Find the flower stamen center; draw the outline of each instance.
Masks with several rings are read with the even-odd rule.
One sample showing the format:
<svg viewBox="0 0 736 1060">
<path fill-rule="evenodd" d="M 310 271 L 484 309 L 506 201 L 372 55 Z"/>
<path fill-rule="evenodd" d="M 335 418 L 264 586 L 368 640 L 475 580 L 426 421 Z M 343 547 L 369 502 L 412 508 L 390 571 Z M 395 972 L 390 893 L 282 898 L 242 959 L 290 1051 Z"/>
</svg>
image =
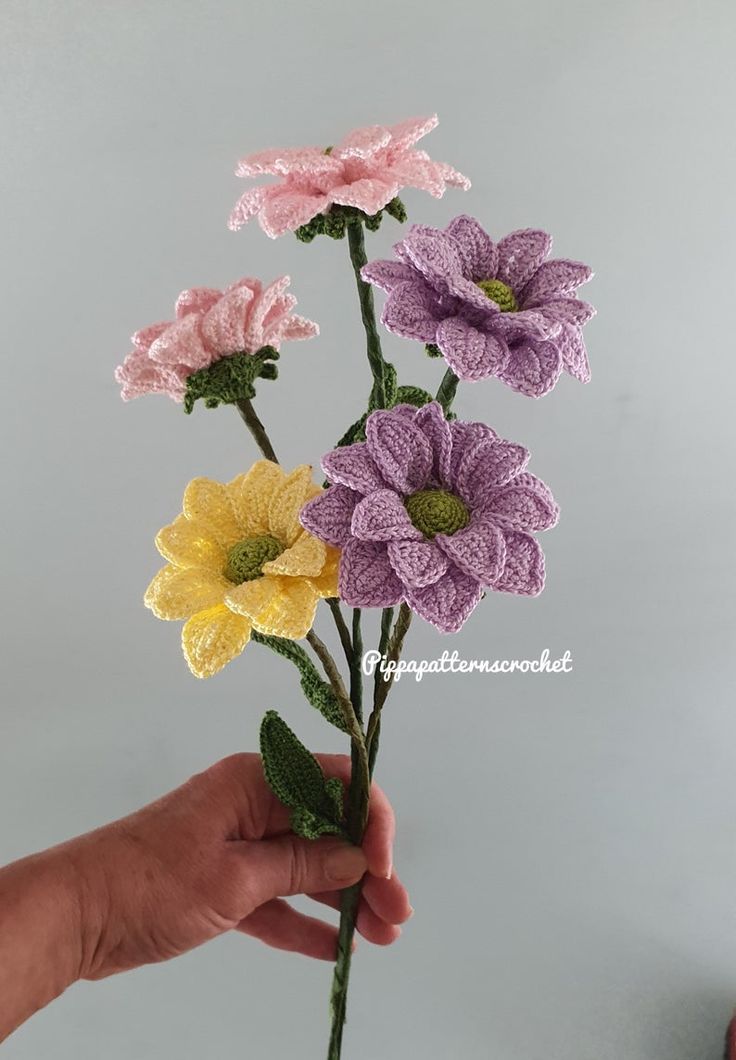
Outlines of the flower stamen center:
<svg viewBox="0 0 736 1060">
<path fill-rule="evenodd" d="M 237 542 L 228 550 L 227 561 L 223 574 L 226 578 L 235 584 L 241 584 L 247 581 L 253 580 L 261 576 L 263 565 L 277 558 L 283 551 L 282 545 L 272 536 L 264 534 L 249 537 Z"/>
<path fill-rule="evenodd" d="M 454 494 L 440 489 L 430 489 L 416 492 L 405 499 L 404 505 L 413 525 L 427 538 L 432 538 L 439 533 L 451 535 L 464 528 L 469 524 L 470 518 L 469 512 L 462 500 Z"/>
<path fill-rule="evenodd" d="M 476 282 L 476 286 L 480 288 L 486 296 L 497 304 L 501 312 L 514 312 L 518 311 L 518 304 L 513 289 L 508 285 L 502 281 L 497 279 L 487 279 Z"/>
</svg>

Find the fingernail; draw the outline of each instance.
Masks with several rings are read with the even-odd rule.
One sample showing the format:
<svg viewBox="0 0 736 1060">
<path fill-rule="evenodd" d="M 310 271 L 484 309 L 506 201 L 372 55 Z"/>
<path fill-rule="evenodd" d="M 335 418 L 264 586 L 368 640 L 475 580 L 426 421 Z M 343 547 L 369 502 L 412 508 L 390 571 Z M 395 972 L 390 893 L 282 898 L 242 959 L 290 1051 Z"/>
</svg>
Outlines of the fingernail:
<svg viewBox="0 0 736 1060">
<path fill-rule="evenodd" d="M 327 857 L 325 864 L 325 871 L 328 878 L 337 882 L 356 880 L 365 872 L 367 865 L 365 857 L 361 848 L 347 845 L 333 850 Z"/>
<path fill-rule="evenodd" d="M 410 905 L 409 908 L 409 914 L 407 919 L 409 919 L 414 916 L 415 912 L 415 911 L 414 907 Z"/>
</svg>

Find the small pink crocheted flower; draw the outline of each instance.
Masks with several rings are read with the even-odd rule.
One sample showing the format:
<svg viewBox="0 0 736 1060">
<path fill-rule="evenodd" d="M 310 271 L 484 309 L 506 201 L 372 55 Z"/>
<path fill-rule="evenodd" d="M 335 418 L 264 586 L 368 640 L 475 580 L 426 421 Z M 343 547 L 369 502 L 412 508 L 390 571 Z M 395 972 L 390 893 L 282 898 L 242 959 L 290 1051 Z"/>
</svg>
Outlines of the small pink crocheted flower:
<svg viewBox="0 0 736 1060">
<path fill-rule="evenodd" d="M 369 216 L 375 214 L 395 198 L 402 187 L 413 187 L 440 198 L 448 185 L 467 190 L 471 182 L 450 166 L 430 159 L 425 151 L 413 149 L 413 145 L 437 125 L 438 117 L 433 117 L 411 119 L 392 126 L 370 126 L 352 131 L 334 147 L 314 147 L 266 150 L 246 157 L 239 162 L 235 175 L 247 178 L 269 175 L 281 178 L 278 182 L 251 188 L 241 197 L 230 216 L 229 227 L 235 231 L 257 215 L 264 233 L 273 238 L 300 227 L 335 204 L 357 208 Z"/>
<path fill-rule="evenodd" d="M 125 401 L 147 393 L 162 392 L 179 402 L 184 400 L 189 376 L 224 358 L 237 354 L 253 355 L 266 346 L 278 350 L 282 341 L 309 338 L 319 333 L 318 325 L 291 312 L 297 301 L 287 290 L 291 279 L 283 276 L 265 287 L 258 279 L 245 278 L 233 283 L 224 291 L 201 287 L 184 290 L 176 300 L 175 321 L 154 324 L 136 332 L 132 338 L 134 348 L 115 372 L 115 378 L 122 388 L 121 395 Z"/>
</svg>

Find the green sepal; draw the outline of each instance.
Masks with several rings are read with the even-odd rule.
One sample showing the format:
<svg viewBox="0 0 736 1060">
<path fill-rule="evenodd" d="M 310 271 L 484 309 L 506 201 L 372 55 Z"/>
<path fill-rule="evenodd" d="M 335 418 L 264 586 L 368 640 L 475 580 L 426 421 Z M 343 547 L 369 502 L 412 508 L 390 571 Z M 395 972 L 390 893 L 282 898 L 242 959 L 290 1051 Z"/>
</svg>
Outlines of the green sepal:
<svg viewBox="0 0 736 1060">
<path fill-rule="evenodd" d="M 266 646 L 295 664 L 300 674 L 300 686 L 308 702 L 320 712 L 330 724 L 344 732 L 349 731 L 337 697 L 329 683 L 322 679 L 308 655 L 300 645 L 290 640 L 258 633 L 253 631 L 251 639 Z"/>
<path fill-rule="evenodd" d="M 400 223 L 405 223 L 407 219 L 407 211 L 401 199 L 397 196 L 390 201 L 384 208 L 385 212 Z"/>
<path fill-rule="evenodd" d="M 259 378 L 272 380 L 277 378 L 278 370 L 274 362 L 279 359 L 279 352 L 271 346 L 264 346 L 254 354 L 239 352 L 219 359 L 206 368 L 193 372 L 187 379 L 183 406 L 186 413 L 191 413 L 197 400 L 201 399 L 207 408 L 214 408 L 222 404 L 231 404 L 243 399 L 252 399 L 255 395 L 254 381 Z"/>
<path fill-rule="evenodd" d="M 407 220 L 406 208 L 397 196 L 375 214 L 369 215 L 355 207 L 337 204 L 333 204 L 325 213 L 318 214 L 309 221 L 295 229 L 295 236 L 300 242 L 309 243 L 318 235 L 325 235 L 335 239 L 341 239 L 345 237 L 347 225 L 356 223 L 363 224 L 367 230 L 374 232 L 380 228 L 384 213 L 402 223 Z"/>
<path fill-rule="evenodd" d="M 260 730 L 260 748 L 266 781 L 277 799 L 292 810 L 291 825 L 296 834 L 312 839 L 324 834 L 345 834 L 342 822 L 342 792 L 338 802 L 336 784 L 342 786 L 336 778 L 327 781 L 317 760 L 301 742 L 276 711 L 270 710 L 264 715 Z"/>
<path fill-rule="evenodd" d="M 439 358 L 443 356 L 442 352 L 436 344 L 432 343 L 426 343 L 425 346 L 425 351 L 427 355 L 432 358 Z"/>
</svg>

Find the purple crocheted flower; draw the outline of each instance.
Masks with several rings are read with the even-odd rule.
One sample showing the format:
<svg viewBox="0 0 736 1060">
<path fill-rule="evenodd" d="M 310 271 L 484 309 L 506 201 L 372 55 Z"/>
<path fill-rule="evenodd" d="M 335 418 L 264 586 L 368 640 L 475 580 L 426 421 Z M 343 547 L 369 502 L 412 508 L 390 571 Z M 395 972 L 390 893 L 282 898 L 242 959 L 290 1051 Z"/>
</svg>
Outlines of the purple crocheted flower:
<svg viewBox="0 0 736 1060">
<path fill-rule="evenodd" d="M 365 265 L 362 278 L 389 292 L 381 320 L 391 332 L 436 346 L 458 378 L 473 381 L 494 375 L 516 391 L 538 398 L 554 387 L 562 369 L 583 382 L 589 381 L 590 371 L 581 328 L 595 313 L 593 307 L 577 298 L 576 289 L 593 276 L 590 268 L 582 263 L 564 259 L 545 260 L 551 248 L 552 238 L 544 232 L 531 229 L 514 231 L 495 244 L 476 219 L 463 215 L 454 219 L 444 230 L 415 224 L 394 248 L 398 260 L 380 260 Z"/>
<path fill-rule="evenodd" d="M 448 424 L 440 404 L 433 402 L 419 409 L 408 405 L 372 412 L 366 423 L 366 441 L 335 449 L 326 455 L 321 464 L 332 485 L 305 505 L 299 518 L 309 533 L 340 549 L 339 596 L 351 607 L 387 607 L 406 601 L 412 609 L 443 632 L 457 632 L 488 589 L 536 596 L 544 586 L 544 555 L 532 533 L 555 525 L 559 510 L 546 484 L 523 470 L 530 454 L 521 446 L 502 439 L 484 423 L 454 421 Z"/>
</svg>

